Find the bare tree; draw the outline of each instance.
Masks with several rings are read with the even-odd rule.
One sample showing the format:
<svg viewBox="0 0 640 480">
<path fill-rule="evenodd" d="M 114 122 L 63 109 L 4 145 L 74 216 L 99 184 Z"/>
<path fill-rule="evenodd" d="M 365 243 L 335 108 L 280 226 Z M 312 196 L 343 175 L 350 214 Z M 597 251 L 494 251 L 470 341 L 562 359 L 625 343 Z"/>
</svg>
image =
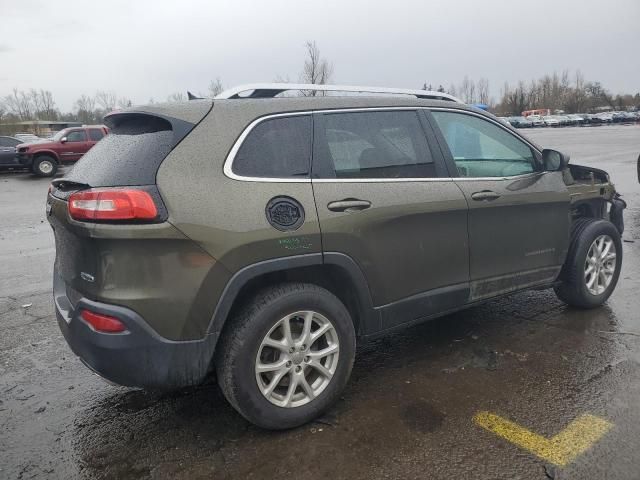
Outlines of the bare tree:
<svg viewBox="0 0 640 480">
<path fill-rule="evenodd" d="M 216 79 L 211 81 L 208 88 L 210 97 L 214 97 L 221 93 L 224 89 L 220 77 L 216 77 Z"/>
<path fill-rule="evenodd" d="M 94 123 L 96 119 L 95 104 L 95 99 L 91 97 L 84 94 L 74 102 L 74 107 L 76 111 L 76 115 L 78 120 L 85 124 L 89 124 Z"/>
<path fill-rule="evenodd" d="M 39 115 L 40 119 L 45 120 L 55 120 L 59 117 L 59 112 L 57 108 L 51 91 L 42 89 L 39 91 L 40 103 L 40 110 Z"/>
<path fill-rule="evenodd" d="M 104 112 L 109 112 L 115 109 L 118 101 L 117 96 L 115 92 L 97 91 L 95 97 L 95 101 L 100 107 Z"/>
<path fill-rule="evenodd" d="M 307 41 L 305 44 L 307 55 L 301 75 L 301 83 L 321 85 L 326 84 L 330 81 L 333 73 L 333 66 L 327 59 L 322 58 L 315 41 Z M 324 95 L 325 92 L 311 91 L 304 91 L 300 93 L 304 96 L 315 96 L 319 94 Z"/>
<path fill-rule="evenodd" d="M 488 79 L 484 78 L 480 78 L 477 83 L 478 99 L 479 103 L 487 105 L 491 104 L 489 85 Z"/>
<path fill-rule="evenodd" d="M 186 101 L 186 97 L 184 93 L 180 92 L 175 92 L 173 93 L 167 97 L 167 102 L 172 103 L 182 102 Z"/>
<path fill-rule="evenodd" d="M 475 82 L 466 75 L 465 76 L 462 83 L 458 91 L 460 96 L 462 96 L 462 100 L 466 103 L 476 103 L 476 87 Z"/>
<path fill-rule="evenodd" d="M 4 98 L 4 103 L 8 112 L 16 116 L 20 120 L 24 121 L 33 119 L 34 107 L 33 109 L 32 99 L 29 93 L 23 91 L 19 91 L 17 88 L 13 88 L 12 93 Z"/>
<path fill-rule="evenodd" d="M 117 106 L 122 109 L 131 107 L 133 102 L 129 99 L 125 97 L 120 97 L 117 102 Z M 153 99 L 151 99 L 150 103 L 153 103 Z"/>
<path fill-rule="evenodd" d="M 291 79 L 290 79 L 289 75 L 283 76 L 279 74 L 274 78 L 274 82 L 277 83 L 292 83 Z"/>
</svg>

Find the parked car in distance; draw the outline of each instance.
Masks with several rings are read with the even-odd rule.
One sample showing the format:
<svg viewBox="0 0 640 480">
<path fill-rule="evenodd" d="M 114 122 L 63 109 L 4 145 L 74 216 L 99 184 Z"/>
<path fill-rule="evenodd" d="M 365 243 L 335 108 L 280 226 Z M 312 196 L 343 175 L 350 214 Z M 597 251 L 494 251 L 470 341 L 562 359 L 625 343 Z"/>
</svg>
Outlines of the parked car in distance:
<svg viewBox="0 0 640 480">
<path fill-rule="evenodd" d="M 599 113 L 592 116 L 592 120 L 591 118 L 592 123 L 606 124 L 614 122 L 613 121 L 613 114 L 608 112 L 602 112 L 604 113 Z"/>
<path fill-rule="evenodd" d="M 17 133 L 13 135 L 15 138 L 19 139 L 24 143 L 32 143 L 41 142 L 46 140 L 31 133 Z"/>
<path fill-rule="evenodd" d="M 512 126 L 510 122 L 509 121 L 508 117 L 496 117 L 500 122 L 507 126 Z"/>
<path fill-rule="evenodd" d="M 603 304 L 615 289 L 622 263 L 623 203 L 605 171 L 569 164 L 567 155 L 539 147 L 492 116 L 441 92 L 321 85 L 262 84 L 232 88 L 215 98 L 115 112 L 104 117 L 111 132 L 63 177 L 53 181 L 45 209 L 55 237 L 56 255 L 53 278 L 53 297 L 58 325 L 70 347 L 91 370 L 118 384 L 146 388 L 177 388 L 201 382 L 213 372 L 228 402 L 249 421 L 268 429 L 290 429 L 314 419 L 339 399 L 348 381 L 359 342 L 501 296 L 530 289 L 553 288 L 563 303 L 589 309 Z M 388 93 L 374 96 L 320 96 L 275 98 L 280 92 L 294 90 Z"/>
<path fill-rule="evenodd" d="M 28 168 L 35 174 L 42 177 L 51 177 L 55 174 L 59 166 L 76 162 L 100 140 L 108 133 L 108 129 L 100 124 L 95 126 L 73 127 L 61 130 L 49 141 L 34 143 L 22 144 L 17 147 L 17 157 L 20 164 Z"/>
<path fill-rule="evenodd" d="M 545 126 L 553 127 L 557 127 L 561 125 L 560 120 L 555 116 L 543 116 L 542 119 L 544 123 Z"/>
<path fill-rule="evenodd" d="M 614 112 L 612 115 L 614 124 L 615 123 L 630 123 L 635 122 L 637 118 L 635 114 L 632 112 Z"/>
<path fill-rule="evenodd" d="M 521 116 L 515 116 L 513 117 L 508 117 L 508 120 L 511 125 L 515 128 L 530 128 L 534 127 L 534 125 L 533 121 L 528 118 Z"/>
<path fill-rule="evenodd" d="M 578 114 L 570 114 L 566 116 L 569 118 L 571 125 L 577 126 L 580 125 L 584 125 L 585 123 L 585 119 L 582 115 Z"/>
<path fill-rule="evenodd" d="M 554 115 L 555 118 L 560 122 L 560 126 L 564 127 L 568 127 L 575 124 L 574 123 L 568 115 Z"/>
<path fill-rule="evenodd" d="M 531 121 L 534 127 L 540 127 L 545 126 L 545 122 L 542 116 L 538 115 L 530 115 L 526 117 L 529 121 Z"/>
<path fill-rule="evenodd" d="M 18 145 L 24 143 L 19 139 L 14 137 L 6 136 L 0 136 L 0 169 L 17 168 L 21 167 L 16 158 L 16 148 Z"/>
</svg>

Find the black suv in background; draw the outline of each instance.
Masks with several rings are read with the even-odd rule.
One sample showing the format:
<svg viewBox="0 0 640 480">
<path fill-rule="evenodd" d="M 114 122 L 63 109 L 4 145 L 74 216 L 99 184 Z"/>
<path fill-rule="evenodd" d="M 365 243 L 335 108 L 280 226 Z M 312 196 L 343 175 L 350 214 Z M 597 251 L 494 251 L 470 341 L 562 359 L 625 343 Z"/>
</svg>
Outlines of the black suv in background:
<svg viewBox="0 0 640 480">
<path fill-rule="evenodd" d="M 21 166 L 16 158 L 16 147 L 24 142 L 16 138 L 8 136 L 0 136 L 0 170 L 10 168 L 20 168 Z"/>
</svg>

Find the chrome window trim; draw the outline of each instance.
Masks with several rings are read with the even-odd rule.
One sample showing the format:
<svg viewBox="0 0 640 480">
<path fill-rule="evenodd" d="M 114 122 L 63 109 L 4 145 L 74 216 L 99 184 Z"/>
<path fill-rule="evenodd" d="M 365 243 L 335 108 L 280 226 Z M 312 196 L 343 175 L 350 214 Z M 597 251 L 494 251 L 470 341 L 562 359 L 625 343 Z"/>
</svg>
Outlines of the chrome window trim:
<svg viewBox="0 0 640 480">
<path fill-rule="evenodd" d="M 366 107 L 331 109 L 269 114 L 255 119 L 246 127 L 234 143 L 225 160 L 223 168 L 224 175 L 233 180 L 248 182 L 281 183 L 373 183 L 386 182 L 390 183 L 413 182 L 439 182 L 505 180 L 524 178 L 533 175 L 540 174 L 546 172 L 533 172 L 519 175 L 503 177 L 434 177 L 386 178 L 324 178 L 320 179 L 304 178 L 279 178 L 243 176 L 234 173 L 232 169 L 234 159 L 244 141 L 254 128 L 262 122 L 275 118 L 309 115 L 316 113 L 333 113 L 379 111 L 408 111 L 429 110 L 460 112 L 485 119 L 499 126 L 527 144 L 536 152 L 540 153 L 538 149 L 524 138 L 517 135 L 498 122 L 477 113 L 461 109 L 438 107 L 422 107 L 403 106 L 399 107 Z"/>
<path fill-rule="evenodd" d="M 247 137 L 256 126 L 264 121 L 276 118 L 297 116 L 312 115 L 313 111 L 306 111 L 302 112 L 293 112 L 267 115 L 256 119 L 249 124 L 235 142 L 228 154 L 225 161 L 223 169 L 225 175 L 233 180 L 253 182 L 288 183 L 311 183 L 311 178 L 279 178 L 242 176 L 234 173 L 232 169 L 233 162 L 237 153 Z"/>
</svg>

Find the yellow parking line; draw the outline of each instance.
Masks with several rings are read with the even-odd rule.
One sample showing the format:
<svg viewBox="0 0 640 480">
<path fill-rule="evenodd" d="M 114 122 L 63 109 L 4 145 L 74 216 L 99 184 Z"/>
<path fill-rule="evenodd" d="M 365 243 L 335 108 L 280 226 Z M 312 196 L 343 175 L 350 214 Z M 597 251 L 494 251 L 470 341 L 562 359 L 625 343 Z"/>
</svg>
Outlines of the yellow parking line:
<svg viewBox="0 0 640 480">
<path fill-rule="evenodd" d="M 601 418 L 588 414 L 582 415 L 573 421 L 561 432 L 549 439 L 544 437 L 499 416 L 486 411 L 477 413 L 473 419 L 476 424 L 486 429 L 543 459 L 558 466 L 565 466 L 596 443 L 601 437 L 609 431 L 613 424 Z"/>
</svg>

